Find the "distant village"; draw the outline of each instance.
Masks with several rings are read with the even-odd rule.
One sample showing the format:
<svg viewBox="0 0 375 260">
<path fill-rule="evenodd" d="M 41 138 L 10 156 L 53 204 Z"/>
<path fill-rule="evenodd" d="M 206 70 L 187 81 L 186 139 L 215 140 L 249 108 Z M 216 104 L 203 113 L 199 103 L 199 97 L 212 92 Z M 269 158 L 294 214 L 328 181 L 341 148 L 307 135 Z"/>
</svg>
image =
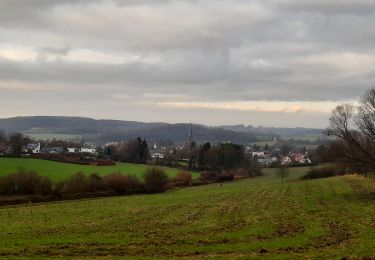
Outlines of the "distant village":
<svg viewBox="0 0 375 260">
<path fill-rule="evenodd" d="M 280 148 L 274 147 L 269 148 L 265 148 L 250 146 L 244 146 L 244 154 L 248 157 L 254 159 L 257 163 L 263 167 L 270 167 L 274 165 L 280 165 L 284 166 L 293 165 L 310 165 L 313 163 L 311 157 L 307 151 L 303 151 L 299 152 L 290 151 L 287 155 L 283 155 Z M 176 150 L 179 151 L 183 151 L 186 149 L 186 145 L 168 146 L 161 146 L 155 143 L 150 149 L 150 154 L 151 158 L 155 160 L 159 159 L 160 160 L 165 159 L 168 155 L 172 153 Z M 189 159 L 182 159 L 186 161 Z"/>
<path fill-rule="evenodd" d="M 187 138 L 185 142 L 181 144 L 166 144 L 155 143 L 147 144 L 146 140 L 138 138 L 132 148 L 124 148 L 126 143 L 115 142 L 111 142 L 101 146 L 97 146 L 89 143 L 83 144 L 76 143 L 71 148 L 68 143 L 58 146 L 51 146 L 49 142 L 35 142 L 22 145 L 22 153 L 21 157 L 55 158 L 59 156 L 76 157 L 93 160 L 116 160 L 116 153 L 129 151 L 133 152 L 138 149 L 146 149 L 136 162 L 150 162 L 164 164 L 162 163 L 169 160 L 184 161 L 189 162 L 194 156 L 194 151 L 199 154 L 196 147 L 198 146 L 194 141 L 192 123 L 187 130 Z M 286 152 L 281 150 L 280 147 L 265 145 L 263 148 L 255 144 L 243 146 L 243 155 L 247 158 L 251 159 L 263 167 L 298 165 L 309 165 L 313 163 L 311 157 L 306 149 L 301 149 L 298 151 L 291 150 Z M 0 155 L 7 156 L 13 153 L 11 145 L 7 146 L 0 147 Z M 225 141 L 224 144 L 230 143 L 230 141 Z M 132 154 L 131 158 L 136 158 Z M 274 141 L 276 144 L 276 136 Z M 117 158 L 118 161 L 122 158 Z"/>
<path fill-rule="evenodd" d="M 27 157 L 32 155 L 43 154 L 61 154 L 65 153 L 72 154 L 86 154 L 94 156 L 98 156 L 98 150 L 96 146 L 92 144 L 84 144 L 81 148 L 69 147 L 65 149 L 63 148 L 65 147 L 51 147 L 47 146 L 43 147 L 42 148 L 41 143 L 30 143 L 25 146 L 24 146 L 22 150 L 24 157 Z"/>
</svg>

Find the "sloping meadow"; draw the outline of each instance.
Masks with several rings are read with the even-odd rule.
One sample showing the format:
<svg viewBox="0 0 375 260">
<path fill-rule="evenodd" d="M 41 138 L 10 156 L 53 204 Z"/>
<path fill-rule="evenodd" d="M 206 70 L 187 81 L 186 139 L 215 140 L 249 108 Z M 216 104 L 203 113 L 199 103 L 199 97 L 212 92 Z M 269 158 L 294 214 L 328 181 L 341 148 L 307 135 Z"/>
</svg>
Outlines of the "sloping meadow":
<svg viewBox="0 0 375 260">
<path fill-rule="evenodd" d="M 262 182 L 263 177 L 227 183 L 188 188 L 156 195 L 139 195 L 90 200 L 72 201 L 4 208 L 0 208 L 0 256 L 64 256 L 68 257 L 101 256 L 158 257 L 195 257 L 218 256 L 231 258 L 236 257 L 283 257 L 294 258 L 307 257 L 338 258 L 352 256 L 375 256 L 375 196 L 375 182 L 356 176 L 347 176 L 309 181 L 291 181 L 281 184 L 278 180 Z"/>
</svg>

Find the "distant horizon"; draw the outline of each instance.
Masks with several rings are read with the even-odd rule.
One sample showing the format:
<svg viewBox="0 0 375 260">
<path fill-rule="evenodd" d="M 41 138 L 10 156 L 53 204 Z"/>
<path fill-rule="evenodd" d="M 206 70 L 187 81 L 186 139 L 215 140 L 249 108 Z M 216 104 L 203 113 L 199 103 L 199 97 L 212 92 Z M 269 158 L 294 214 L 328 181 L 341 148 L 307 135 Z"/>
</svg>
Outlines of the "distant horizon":
<svg viewBox="0 0 375 260">
<path fill-rule="evenodd" d="M 15 118 L 41 117 L 52 117 L 73 118 L 77 118 L 97 120 L 122 121 L 146 123 L 155 123 L 178 124 L 188 124 L 192 123 L 194 125 L 202 125 L 210 127 L 233 126 L 239 126 L 259 128 L 296 128 L 317 129 L 322 130 L 326 128 L 327 127 L 317 127 L 295 126 L 283 126 L 261 125 L 241 123 L 231 124 L 216 124 L 214 125 L 197 122 L 191 121 L 193 120 L 183 121 L 174 122 L 158 121 L 154 121 L 132 120 L 125 119 L 103 118 L 99 118 L 84 116 L 79 116 L 59 115 L 19 115 L 15 116 L 5 117 L 0 117 L 0 120 L 3 120 Z"/>
</svg>

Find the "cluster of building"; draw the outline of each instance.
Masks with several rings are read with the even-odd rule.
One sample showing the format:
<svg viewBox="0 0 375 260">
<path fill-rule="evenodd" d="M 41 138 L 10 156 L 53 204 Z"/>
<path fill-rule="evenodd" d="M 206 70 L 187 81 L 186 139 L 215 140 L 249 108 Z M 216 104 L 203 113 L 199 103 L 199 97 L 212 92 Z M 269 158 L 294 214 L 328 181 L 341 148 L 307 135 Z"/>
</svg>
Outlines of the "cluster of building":
<svg viewBox="0 0 375 260">
<path fill-rule="evenodd" d="M 312 163 L 310 158 L 307 152 L 291 152 L 286 156 L 281 153 L 280 149 L 276 147 L 270 148 L 267 146 L 263 149 L 256 148 L 248 146 L 244 150 L 246 155 L 256 160 L 261 165 L 264 167 L 269 167 L 273 165 L 281 165 L 285 166 L 292 165 L 304 165 Z M 49 154 L 76 154 L 92 156 L 98 156 L 98 151 L 96 146 L 91 144 L 84 144 L 81 148 L 71 147 L 66 148 L 62 147 L 50 147 L 48 146 L 42 147 L 41 143 L 30 143 L 23 147 L 22 151 L 24 155 Z M 150 151 L 150 157 L 155 160 L 164 159 L 169 155 L 178 153 L 182 160 L 186 157 L 185 153 L 190 153 L 193 142 L 193 135 L 192 124 L 190 124 L 187 140 L 182 144 L 174 146 L 175 145 L 169 145 L 171 146 L 154 144 L 149 147 Z M 104 146 L 117 145 L 119 143 L 109 143 Z"/>
<path fill-rule="evenodd" d="M 312 162 L 307 152 L 303 153 L 290 153 L 289 156 L 284 156 L 281 161 L 281 165 L 298 164 L 311 164 Z"/>
<path fill-rule="evenodd" d="M 261 151 L 255 151 L 250 147 L 246 147 L 245 152 L 257 161 L 261 166 L 268 167 L 277 164 L 284 166 L 300 164 L 301 165 L 311 164 L 312 162 L 307 152 L 301 153 L 303 152 L 291 152 L 286 156 L 282 155 L 280 149 L 276 148 L 272 149 L 268 149 Z"/>
<path fill-rule="evenodd" d="M 292 165 L 302 165 L 311 164 L 312 162 L 307 152 L 291 152 L 286 156 L 282 155 L 282 153 L 280 149 L 276 147 L 269 148 L 267 144 L 267 148 L 261 149 L 255 149 L 249 146 L 245 147 L 244 151 L 246 155 L 254 159 L 261 165 L 264 167 L 269 167 L 273 165 L 281 165 L 285 166 Z M 163 159 L 167 157 L 171 153 L 178 152 L 189 151 L 193 142 L 193 136 L 192 125 L 190 125 L 187 139 L 185 143 L 180 145 L 172 146 L 162 146 L 155 144 L 150 147 L 150 154 L 152 159 Z M 276 138 L 273 140 L 276 141 Z"/>
<path fill-rule="evenodd" d="M 49 146 L 42 147 L 41 143 L 30 143 L 23 147 L 22 151 L 24 155 L 49 154 L 61 154 L 65 153 L 72 154 L 84 154 L 97 155 L 97 147 L 91 144 L 86 144 L 84 145 L 80 148 L 73 147 L 64 149 L 63 147 L 47 147 Z"/>
<path fill-rule="evenodd" d="M 186 140 L 183 144 L 181 144 L 174 146 L 169 146 L 154 144 L 150 147 L 150 155 L 153 160 L 161 159 L 165 159 L 167 155 L 174 154 L 172 153 L 179 152 L 182 156 L 184 155 L 180 153 L 186 152 L 190 152 L 194 141 L 193 140 L 193 125 L 190 123 L 188 132 L 188 136 Z M 185 160 L 189 160 L 187 159 L 182 159 Z"/>
</svg>

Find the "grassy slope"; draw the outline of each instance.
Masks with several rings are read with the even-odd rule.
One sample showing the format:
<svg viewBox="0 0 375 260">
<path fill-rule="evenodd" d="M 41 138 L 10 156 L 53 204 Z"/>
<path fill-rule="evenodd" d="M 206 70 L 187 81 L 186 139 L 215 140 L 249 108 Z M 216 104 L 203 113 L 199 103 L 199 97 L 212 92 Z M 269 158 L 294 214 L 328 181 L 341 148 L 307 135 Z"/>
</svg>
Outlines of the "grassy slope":
<svg viewBox="0 0 375 260">
<path fill-rule="evenodd" d="M 289 182 L 281 184 L 272 171 L 268 170 L 266 176 L 237 182 L 197 187 L 183 189 L 163 194 L 129 196 L 92 200 L 71 201 L 51 204 L 0 209 L 0 254 L 58 256 L 108 255 L 148 257 L 152 256 L 167 257 L 184 256 L 188 257 L 221 256 L 227 258 L 257 256 L 272 258 L 287 258 L 316 257 L 327 258 L 349 256 L 375 256 L 375 205 L 374 200 L 375 182 L 358 177 L 342 177 L 309 181 L 293 181 L 293 172 Z"/>
<path fill-rule="evenodd" d="M 64 180 L 75 173 L 80 171 L 87 174 L 96 173 L 102 175 L 104 175 L 115 172 L 121 172 L 125 174 L 131 174 L 136 175 L 142 177 L 148 165 L 142 165 L 126 163 L 119 163 L 115 166 L 101 166 L 103 167 L 93 166 L 79 165 L 42 160 L 32 159 L 3 158 L 0 158 L 0 176 L 8 174 L 16 171 L 19 167 L 23 167 L 28 170 L 32 170 L 35 171 L 41 175 L 48 176 L 54 181 Z M 171 168 L 165 168 L 168 175 L 172 176 L 176 174 L 182 170 Z"/>
<path fill-rule="evenodd" d="M 288 172 L 285 179 L 286 181 L 290 180 L 290 181 L 298 179 L 305 175 L 308 170 L 312 168 L 316 168 L 321 166 L 313 166 L 309 167 L 292 167 L 288 169 Z M 263 169 L 264 176 L 260 179 L 260 181 L 265 182 L 270 182 L 279 181 L 278 178 L 278 173 L 279 169 L 277 168 L 267 168 Z"/>
</svg>

